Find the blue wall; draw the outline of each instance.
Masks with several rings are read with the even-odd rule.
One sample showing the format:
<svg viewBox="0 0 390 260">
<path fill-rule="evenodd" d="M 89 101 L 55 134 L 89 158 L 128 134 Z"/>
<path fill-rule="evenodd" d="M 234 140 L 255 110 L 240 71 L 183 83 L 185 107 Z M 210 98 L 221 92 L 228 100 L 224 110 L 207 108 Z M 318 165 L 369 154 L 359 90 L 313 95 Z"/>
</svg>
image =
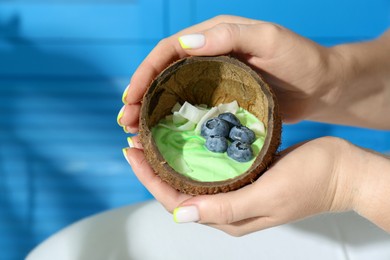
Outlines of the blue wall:
<svg viewBox="0 0 390 260">
<path fill-rule="evenodd" d="M 273 1 L 255 0 L 227 1 L 157 0 L 8 0 L 2 0 L 0 4 L 0 259 L 20 259 L 38 243 L 63 227 L 84 217 L 106 210 L 150 199 L 150 195 L 136 179 L 123 157 L 121 149 L 126 146 L 126 135 L 116 124 L 116 117 L 121 105 L 121 95 L 133 71 L 159 40 L 181 29 L 219 14 L 232 14 L 276 22 L 289 28 L 326 46 L 376 37 L 390 25 L 390 2 L 386 0 L 356 0 L 300 1 L 278 0 Z M 388 132 L 305 122 L 299 124 L 284 126 L 283 148 L 304 140 L 326 135 L 340 136 L 357 144 L 383 152 L 390 150 L 390 136 Z"/>
</svg>

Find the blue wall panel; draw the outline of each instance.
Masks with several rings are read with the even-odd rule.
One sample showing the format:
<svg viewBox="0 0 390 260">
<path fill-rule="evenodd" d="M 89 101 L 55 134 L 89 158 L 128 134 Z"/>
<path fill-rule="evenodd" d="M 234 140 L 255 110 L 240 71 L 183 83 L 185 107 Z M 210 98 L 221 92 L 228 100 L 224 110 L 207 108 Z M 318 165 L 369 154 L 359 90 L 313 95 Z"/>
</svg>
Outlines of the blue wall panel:
<svg viewBox="0 0 390 260">
<path fill-rule="evenodd" d="M 35 44 L 26 42 L 20 43 L 0 43 L 0 68 L 0 77 L 8 78 L 23 77 L 45 77 L 102 78 L 102 77 L 109 78 L 113 77 L 118 78 L 130 78 L 132 73 L 155 44 L 149 42 L 142 44 L 116 44 L 100 42 L 92 43 L 82 43 L 39 43 Z"/>
<path fill-rule="evenodd" d="M 130 204 L 152 197 L 137 180 L 123 157 L 121 149 L 126 146 L 126 134 L 116 124 L 116 116 L 121 106 L 121 94 L 129 79 L 109 79 L 102 75 L 98 78 L 78 79 L 51 76 L 47 73 L 46 77 L 22 79 L 0 79 L 0 229 L 2 233 L 0 240 L 0 259 L 8 259 L 1 257 L 16 254 L 26 254 L 34 245 L 61 228 L 84 217 L 112 208 Z M 22 255 L 17 255 L 13 259 L 21 259 Z"/>
<path fill-rule="evenodd" d="M 179 32 L 179 31 L 191 26 L 196 23 L 197 1 L 186 0 L 184 1 L 174 0 L 170 0 L 167 10 L 168 22 L 167 21 L 168 28 L 167 30 L 169 35 Z"/>
<path fill-rule="evenodd" d="M 7 30 L 0 33 L 0 36 L 6 37 L 10 37 L 14 36 L 16 32 L 30 39 L 38 39 L 48 40 L 53 38 L 65 41 L 85 39 L 88 40 L 130 40 L 137 41 L 158 39 L 164 36 L 164 25 L 163 20 L 164 0 L 144 0 L 142 1 L 129 1 L 121 3 L 109 2 L 99 4 L 92 1 L 88 2 L 80 1 L 64 1 L 57 3 L 33 1 L 25 1 L 21 3 L 13 3 L 11 0 L 4 3 L 0 3 L 0 20 L 13 27 L 18 31 Z"/>
<path fill-rule="evenodd" d="M 236 1 L 215 1 L 197 0 L 196 15 L 197 21 L 201 21 L 220 14 L 229 14 L 278 23 L 298 33 L 311 38 L 339 38 L 343 39 L 370 38 L 379 34 L 385 30 L 390 23 L 390 2 L 386 0 L 375 0 L 371 1 L 359 0 L 355 1 L 345 0 L 314 1 L 300 0 L 293 1 L 287 0 L 263 1 L 241 0 L 238 5 Z"/>
<path fill-rule="evenodd" d="M 0 259 L 22 259 L 31 248 L 58 230 L 82 218 L 99 212 L 149 199 L 151 195 L 140 184 L 123 158 L 121 148 L 126 146 L 126 135 L 116 124 L 116 116 L 121 106 L 121 95 L 133 72 L 147 54 L 160 39 L 196 23 L 220 14 L 230 14 L 277 22 L 324 45 L 332 45 L 345 42 L 374 38 L 390 26 L 390 2 L 386 0 L 374 0 L 369 2 L 361 0 L 299 1 L 280 0 L 270 1 L 244 0 L 239 1 L 143 0 L 16 0 L 12 1 L 0 1 Z M 282 147 L 285 148 L 296 143 L 326 135 L 340 136 L 356 144 L 379 151 L 390 151 L 390 136 L 388 132 L 308 122 L 284 126 Z"/>
</svg>

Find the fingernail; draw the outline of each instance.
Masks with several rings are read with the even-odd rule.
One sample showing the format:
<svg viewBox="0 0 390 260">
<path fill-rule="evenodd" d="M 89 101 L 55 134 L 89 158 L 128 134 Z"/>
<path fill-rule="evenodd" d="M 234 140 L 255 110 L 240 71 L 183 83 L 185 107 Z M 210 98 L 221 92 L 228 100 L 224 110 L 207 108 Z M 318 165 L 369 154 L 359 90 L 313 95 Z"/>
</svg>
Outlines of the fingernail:
<svg viewBox="0 0 390 260">
<path fill-rule="evenodd" d="M 117 116 L 117 122 L 119 126 L 123 127 L 124 126 L 120 123 L 120 119 L 123 117 L 125 106 L 123 106 L 119 112 Z"/>
<path fill-rule="evenodd" d="M 126 99 L 128 94 L 128 90 L 130 86 L 129 84 L 124 91 L 122 97 L 122 101 L 124 104 L 128 104 L 127 103 Z"/>
<path fill-rule="evenodd" d="M 177 223 L 184 223 L 195 222 L 199 221 L 199 214 L 198 210 L 196 206 L 187 206 L 183 207 L 180 207 L 175 209 L 173 213 L 174 221 Z"/>
<path fill-rule="evenodd" d="M 125 133 L 129 133 L 128 129 L 127 131 L 127 126 L 123 126 L 123 130 Z"/>
<path fill-rule="evenodd" d="M 127 148 L 123 148 L 122 151 L 125 158 L 128 163 L 130 164 L 130 163 L 127 157 L 127 152 L 129 148 L 130 147 L 125 147 Z"/>
<path fill-rule="evenodd" d="M 184 35 L 179 37 L 178 39 L 182 48 L 185 49 L 194 49 L 199 48 L 204 46 L 205 42 L 205 38 L 203 34 L 187 34 L 189 35 Z"/>
<path fill-rule="evenodd" d="M 135 148 L 134 143 L 131 137 L 127 137 L 127 141 L 130 148 L 134 148 L 134 146 Z"/>
</svg>

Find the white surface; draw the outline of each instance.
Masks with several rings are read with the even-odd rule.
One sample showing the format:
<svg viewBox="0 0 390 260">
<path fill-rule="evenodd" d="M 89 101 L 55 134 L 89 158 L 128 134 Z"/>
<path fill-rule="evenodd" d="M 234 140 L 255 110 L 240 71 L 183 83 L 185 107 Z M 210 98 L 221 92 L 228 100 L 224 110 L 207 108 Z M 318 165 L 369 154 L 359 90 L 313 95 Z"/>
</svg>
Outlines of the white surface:
<svg viewBox="0 0 390 260">
<path fill-rule="evenodd" d="M 234 259 L 274 259 L 281 260 L 308 259 L 365 260 L 369 259 L 382 260 L 390 260 L 390 235 L 381 230 L 354 213 L 349 213 L 334 215 L 323 215 L 311 218 L 295 223 L 269 229 L 238 238 L 230 236 L 218 230 L 198 224 L 177 224 L 173 222 L 172 216 L 168 213 L 155 200 L 146 203 L 122 208 L 106 212 L 80 221 L 68 227 L 49 238 L 29 254 L 27 260 L 77 260 L 102 259 L 109 260 L 118 259 L 122 260 L 129 259 L 141 260 L 158 259 L 182 260 L 199 259 L 225 260 Z"/>
</svg>

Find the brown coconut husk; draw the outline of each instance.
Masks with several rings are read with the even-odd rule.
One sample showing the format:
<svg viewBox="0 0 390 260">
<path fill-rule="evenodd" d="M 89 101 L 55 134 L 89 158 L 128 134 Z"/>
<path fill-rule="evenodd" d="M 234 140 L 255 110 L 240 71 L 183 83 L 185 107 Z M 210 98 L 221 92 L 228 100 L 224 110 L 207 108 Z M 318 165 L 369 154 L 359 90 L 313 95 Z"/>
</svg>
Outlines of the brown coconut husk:
<svg viewBox="0 0 390 260">
<path fill-rule="evenodd" d="M 174 63 L 157 76 L 148 89 L 143 99 L 140 116 L 140 140 L 143 145 L 146 159 L 160 178 L 179 191 L 190 195 L 213 194 L 235 190 L 253 182 L 273 163 L 280 142 L 281 132 L 281 120 L 277 102 L 274 94 L 266 82 L 254 71 L 248 66 L 234 58 L 226 56 L 219 56 L 215 57 L 193 57 L 185 58 Z M 210 107 L 223 103 L 229 103 L 235 100 L 238 102 L 239 106 L 249 111 L 264 123 L 267 132 L 263 147 L 250 168 L 239 176 L 228 180 L 213 182 L 203 182 L 191 179 L 175 171 L 165 160 L 156 145 L 150 129 L 159 122 L 159 120 L 170 114 L 173 106 L 178 102 L 182 104 L 186 101 L 192 104 L 206 104 Z"/>
</svg>

